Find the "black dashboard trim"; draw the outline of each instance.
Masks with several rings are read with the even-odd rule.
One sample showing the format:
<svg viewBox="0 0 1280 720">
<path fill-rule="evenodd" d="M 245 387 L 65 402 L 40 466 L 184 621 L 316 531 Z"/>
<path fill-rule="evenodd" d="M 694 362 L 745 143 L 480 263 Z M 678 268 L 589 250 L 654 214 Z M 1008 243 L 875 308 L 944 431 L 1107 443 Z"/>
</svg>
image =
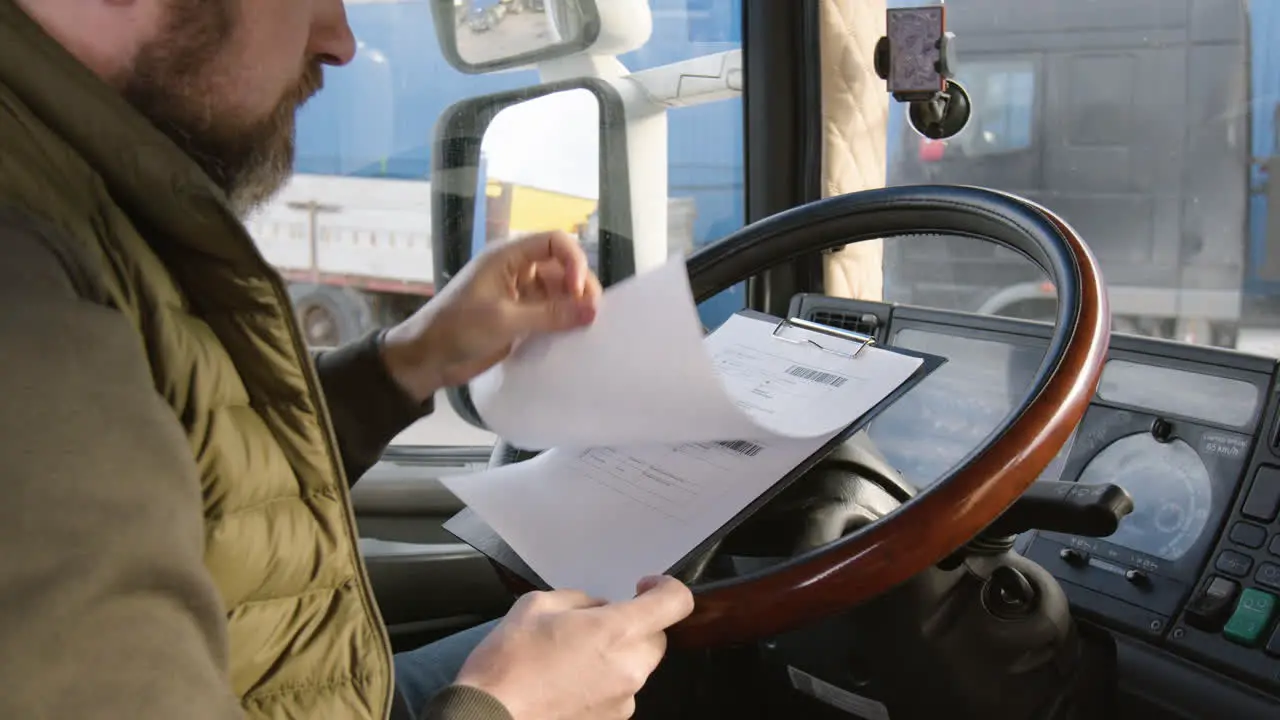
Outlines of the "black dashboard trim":
<svg viewBox="0 0 1280 720">
<path fill-rule="evenodd" d="M 1280 716 L 1280 701 L 1234 679 L 1145 642 L 1122 635 L 1113 635 L 1116 643 L 1119 690 L 1121 695 L 1140 699 L 1145 706 L 1154 706 L 1173 716 L 1187 720 L 1202 720 L 1206 718 L 1260 718 Z"/>
<path fill-rule="evenodd" d="M 807 293 L 794 295 L 789 310 L 790 317 L 808 317 L 812 312 L 823 311 L 837 313 L 868 313 L 876 315 L 880 321 L 877 340 L 883 340 L 885 331 L 897 320 L 911 320 L 940 325 L 950 325 L 962 330 L 979 330 L 1048 340 L 1052 334 L 1052 326 L 1048 323 L 958 311 L 920 307 L 864 300 L 854 300 Z M 1179 343 L 1163 339 L 1112 333 L 1110 347 L 1112 353 L 1117 351 L 1160 356 L 1202 365 L 1211 365 L 1270 375 L 1280 366 L 1280 360 L 1227 349 Z"/>
<path fill-rule="evenodd" d="M 1266 656 L 1260 648 L 1246 648 L 1185 625 L 1183 599 L 1170 617 L 1141 608 L 1058 575 L 1081 621 L 1106 627 L 1116 639 L 1120 652 L 1120 681 L 1124 690 L 1181 718 L 1280 716 L 1280 658 Z M 1152 415 L 1250 437 L 1241 476 L 1224 482 L 1231 490 L 1220 513 L 1203 531 L 1209 539 L 1189 572 L 1192 592 L 1214 573 L 1214 559 L 1226 548 L 1252 555 L 1254 569 L 1241 581 L 1242 587 L 1261 587 L 1251 578 L 1265 558 L 1280 564 L 1280 557 L 1268 556 L 1268 547 L 1246 548 L 1231 540 L 1230 528 L 1242 519 L 1241 510 L 1260 465 L 1280 466 L 1280 390 L 1277 386 L 1280 360 L 1219 348 L 1189 345 L 1153 338 L 1113 334 L 1108 358 L 1216 375 L 1250 383 L 1259 390 L 1259 401 L 1247 428 L 1094 397 L 1092 407 Z M 893 335 L 906 326 L 978 339 L 1002 339 L 1013 344 L 1047 344 L 1054 328 L 1046 323 L 952 311 L 810 295 L 794 296 L 789 315 L 809 319 L 821 311 L 831 317 L 873 315 L 877 318 L 877 340 L 891 344 Z M 1031 533 L 1020 545 L 1020 552 L 1057 560 L 1056 551 L 1045 553 L 1055 539 Z M 1263 524 L 1268 534 L 1280 543 L 1280 520 Z M 1262 644 L 1272 632 L 1280 634 L 1280 621 L 1273 619 L 1261 640 Z M 1127 615 L 1118 603 L 1130 608 L 1125 620 L 1114 614 Z M 1280 590 L 1262 588 L 1280 597 Z"/>
</svg>

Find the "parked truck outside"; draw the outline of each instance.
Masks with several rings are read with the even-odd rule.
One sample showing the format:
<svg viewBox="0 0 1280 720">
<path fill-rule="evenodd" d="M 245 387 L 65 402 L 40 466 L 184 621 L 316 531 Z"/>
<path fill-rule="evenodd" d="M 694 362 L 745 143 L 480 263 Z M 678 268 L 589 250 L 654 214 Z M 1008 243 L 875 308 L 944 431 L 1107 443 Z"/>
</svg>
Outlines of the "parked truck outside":
<svg viewBox="0 0 1280 720">
<path fill-rule="evenodd" d="M 449 67 L 436 45 L 422 40 L 434 35 L 429 1 L 421 0 L 348 2 L 347 12 L 359 45 L 353 64 L 327 74 L 325 89 L 301 110 L 298 127 L 296 173 L 288 187 L 247 222 L 265 257 L 285 275 L 308 342 L 321 346 L 339 344 L 408 316 L 434 294 L 430 178 L 432 128 L 428 123 L 458 100 L 538 83 L 535 70 L 465 76 Z M 741 100 L 733 99 L 679 110 L 670 114 L 670 252 L 682 254 L 725 236 L 743 224 Z M 581 236 L 591 255 L 596 249 L 589 225 L 596 201 L 489 176 L 484 209 L 487 241 L 555 227 Z M 654 24 L 681 23 L 681 32 L 655 31 L 653 43 L 620 58 L 633 72 L 739 47 L 740 38 L 699 36 L 697 17 L 690 19 L 689 7 L 706 6 L 706 13 L 738 12 L 741 0 L 654 0 Z M 704 320 L 714 323 L 743 306 L 740 286 L 703 305 Z M 509 20 L 545 11 L 549 4 L 523 3 L 516 14 L 498 18 L 498 30 Z M 704 25 L 715 29 L 735 24 L 714 19 Z M 708 142 L 707 126 L 724 128 Z M 468 4 L 460 1 L 458 18 L 466 18 Z"/>
<path fill-rule="evenodd" d="M 1116 330 L 1235 348 L 1239 335 L 1271 322 L 1280 296 L 1280 213 L 1268 213 L 1280 191 L 1269 179 L 1274 160 L 1280 69 L 1275 41 L 1280 31 L 1280 3 L 1263 0 L 1037 0 L 950 0 L 946 17 L 962 49 L 957 77 L 971 95 L 975 110 L 969 126 L 954 139 L 933 143 L 904 128 L 900 111 L 890 141 L 889 183 L 932 182 L 982 185 L 1013 192 L 1052 207 L 1081 233 L 1100 260 L 1109 289 Z M 987 243 L 950 238 L 938 243 L 894 243 L 885 247 L 887 300 L 1046 320 L 1052 318 L 1055 291 L 1024 259 Z M 1250 107 L 1248 114 L 1220 114 L 1222 107 Z"/>
</svg>

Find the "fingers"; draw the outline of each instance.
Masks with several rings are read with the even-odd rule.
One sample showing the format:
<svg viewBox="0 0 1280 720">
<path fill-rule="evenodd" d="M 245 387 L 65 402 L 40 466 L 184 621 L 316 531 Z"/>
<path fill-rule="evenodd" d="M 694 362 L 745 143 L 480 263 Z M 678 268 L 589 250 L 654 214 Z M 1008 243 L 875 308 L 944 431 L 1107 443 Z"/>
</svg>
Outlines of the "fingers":
<svg viewBox="0 0 1280 720">
<path fill-rule="evenodd" d="M 584 299 L 590 300 L 594 303 L 603 293 L 602 285 L 595 273 L 588 271 L 585 288 L 583 295 Z"/>
<path fill-rule="evenodd" d="M 597 309 L 595 300 L 590 298 L 561 296 L 561 297 L 510 305 L 505 310 L 505 333 L 516 336 L 534 332 L 550 332 L 574 329 L 590 324 L 595 318 Z"/>
<path fill-rule="evenodd" d="M 517 284 L 517 292 L 521 301 L 538 301 L 563 296 L 575 297 L 576 294 L 566 290 L 567 276 L 566 269 L 559 261 L 543 261 L 530 265 Z"/>
<path fill-rule="evenodd" d="M 613 611 L 627 615 L 629 620 L 639 632 L 653 632 L 664 630 L 688 616 L 694 610 L 694 598 L 688 587 L 672 577 L 664 576 L 655 578 L 646 578 L 637 585 L 638 594 L 634 599 L 619 603 L 611 607 Z"/>
<path fill-rule="evenodd" d="M 588 277 L 592 275 L 587 257 L 579 243 L 562 231 L 552 231 L 528 236 L 510 242 L 502 246 L 501 252 L 516 276 L 520 276 L 528 266 L 550 260 L 557 261 L 564 269 L 563 289 L 571 296 L 581 296 L 586 292 L 589 284 Z"/>
<path fill-rule="evenodd" d="M 617 651 L 625 656 L 628 680 L 626 689 L 633 694 L 629 697 L 634 702 L 635 693 L 639 692 L 658 668 L 667 651 L 667 634 L 663 631 L 653 631 L 646 634 L 636 635 L 633 628 L 627 628 L 625 644 Z M 629 713 L 623 717 L 630 717 Z M 630 712 L 635 712 L 633 707 Z"/>
<path fill-rule="evenodd" d="M 520 597 L 513 609 L 518 608 L 524 612 L 545 613 L 555 613 L 573 610 L 593 608 L 601 606 L 606 602 L 580 591 L 572 590 L 556 590 L 529 592 Z"/>
<path fill-rule="evenodd" d="M 658 667 L 666 652 L 668 644 L 668 639 L 666 633 L 662 631 L 658 631 L 645 636 L 638 651 L 638 656 L 647 672 L 651 673 Z"/>
<path fill-rule="evenodd" d="M 593 301 L 599 298 L 603 292 L 602 286 L 597 276 L 592 272 L 588 272 L 583 292 L 579 295 L 568 288 L 568 274 L 564 266 L 557 260 L 539 262 L 530 266 L 517 283 L 517 293 L 522 301 L 534 301 L 558 297 L 567 295 Z"/>
<path fill-rule="evenodd" d="M 486 248 L 483 258 L 470 271 L 475 282 L 464 283 L 462 287 L 474 291 L 462 294 L 464 306 L 470 305 L 473 320 L 467 331 L 473 333 L 468 356 L 449 364 L 445 385 L 462 384 L 505 358 L 513 345 L 529 335 L 578 329 L 594 322 L 603 291 L 599 280 L 591 270 L 586 254 L 575 239 L 559 230 L 522 237 Z"/>
<path fill-rule="evenodd" d="M 551 332 L 572 329 L 591 323 L 595 317 L 597 303 L 603 291 L 599 280 L 591 270 L 585 253 L 574 239 L 559 230 L 527 236 L 507 243 L 499 249 L 506 272 L 515 279 L 516 303 L 506 308 L 505 331 L 516 336 L 532 332 Z"/>
<path fill-rule="evenodd" d="M 661 582 L 662 576 L 648 576 L 638 581 L 636 587 L 636 596 L 643 594 L 653 588 Z"/>
</svg>

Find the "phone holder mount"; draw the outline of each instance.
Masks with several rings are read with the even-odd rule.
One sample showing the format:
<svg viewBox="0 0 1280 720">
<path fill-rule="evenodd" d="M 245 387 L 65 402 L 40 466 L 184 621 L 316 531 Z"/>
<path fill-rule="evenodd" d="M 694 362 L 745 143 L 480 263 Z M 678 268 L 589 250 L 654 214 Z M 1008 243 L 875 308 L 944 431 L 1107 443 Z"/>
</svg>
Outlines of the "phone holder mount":
<svg viewBox="0 0 1280 720">
<path fill-rule="evenodd" d="M 956 66 L 954 33 L 944 32 L 933 46 L 937 51 L 937 59 L 933 61 L 918 57 L 913 59 L 927 71 L 932 70 L 941 80 L 941 86 L 936 89 L 918 90 L 893 89 L 890 79 L 895 74 L 893 65 L 895 56 L 902 62 L 907 51 L 893 49 L 889 36 L 882 36 L 877 42 L 874 53 L 874 64 L 877 75 L 890 84 L 891 95 L 896 101 L 908 104 L 908 118 L 913 128 L 923 136 L 933 140 L 940 140 L 955 136 L 967 125 L 972 113 L 970 96 L 961 84 L 954 79 Z"/>
</svg>

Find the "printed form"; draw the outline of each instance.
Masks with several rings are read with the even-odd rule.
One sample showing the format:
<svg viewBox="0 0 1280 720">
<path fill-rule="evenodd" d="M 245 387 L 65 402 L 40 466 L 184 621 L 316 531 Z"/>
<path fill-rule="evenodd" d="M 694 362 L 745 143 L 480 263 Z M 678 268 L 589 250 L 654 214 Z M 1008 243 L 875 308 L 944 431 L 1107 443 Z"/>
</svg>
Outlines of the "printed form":
<svg viewBox="0 0 1280 720">
<path fill-rule="evenodd" d="M 553 588 L 576 588 L 611 601 L 630 597 L 641 576 L 666 572 L 845 428 L 874 407 L 917 372 L 922 360 L 869 346 L 860 351 L 858 342 L 788 325 L 777 338 L 774 323 L 743 315 L 733 316 L 711 335 L 703 337 L 682 259 L 614 286 L 604 295 L 596 322 L 584 330 L 532 338 L 521 345 L 506 362 L 475 381 L 471 389 L 478 409 L 490 428 L 519 447 L 549 450 L 531 461 L 441 480 Z"/>
</svg>

